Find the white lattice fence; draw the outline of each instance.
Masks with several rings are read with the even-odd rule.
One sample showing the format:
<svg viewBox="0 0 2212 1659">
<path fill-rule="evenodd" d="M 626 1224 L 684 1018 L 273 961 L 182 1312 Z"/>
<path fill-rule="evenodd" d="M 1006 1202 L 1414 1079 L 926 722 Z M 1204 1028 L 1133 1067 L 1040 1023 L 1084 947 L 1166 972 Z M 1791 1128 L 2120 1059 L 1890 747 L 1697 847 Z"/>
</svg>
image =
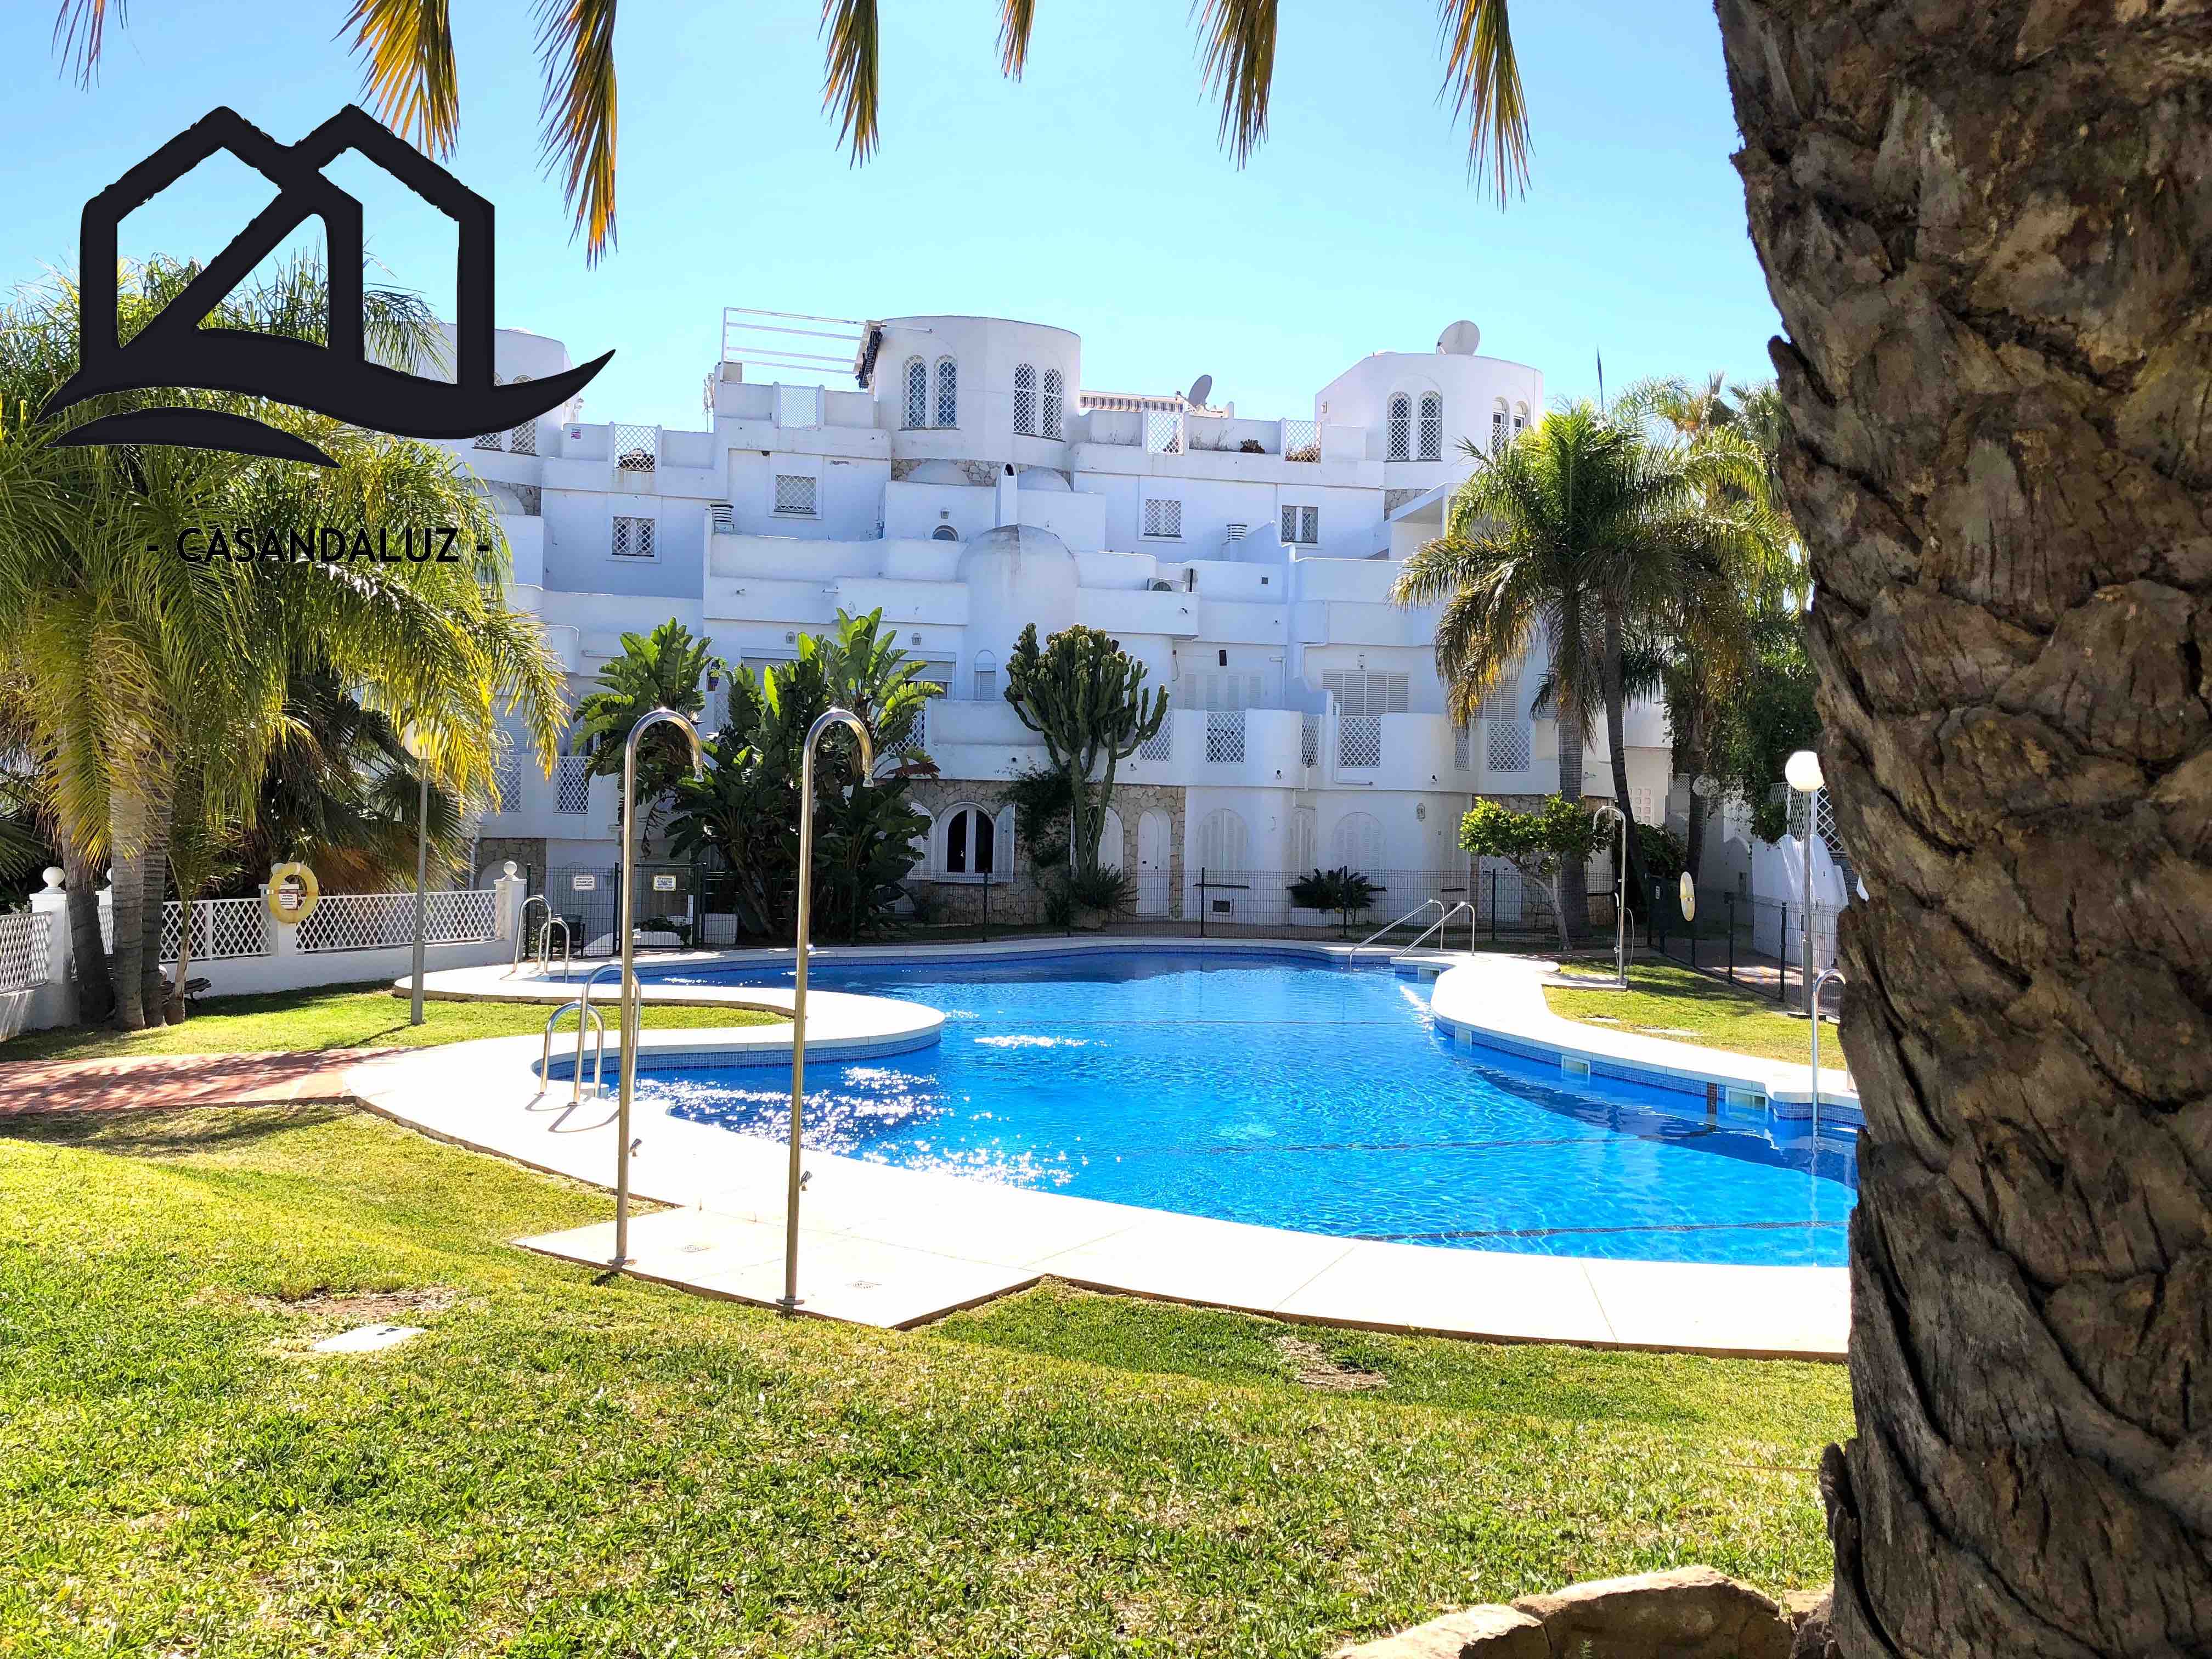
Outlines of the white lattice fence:
<svg viewBox="0 0 2212 1659">
<path fill-rule="evenodd" d="M 262 957 L 270 954 L 270 920 L 262 901 L 258 897 L 197 901 L 191 908 L 191 957 L 193 962 Z M 171 964 L 177 961 L 185 927 L 184 906 L 174 900 L 165 905 L 161 943 L 161 961 Z"/>
<path fill-rule="evenodd" d="M 1318 462 L 1320 459 L 1319 429 L 1316 422 L 1310 420 L 1285 419 L 1282 422 L 1281 443 L 1284 459 L 1296 462 Z"/>
<path fill-rule="evenodd" d="M 46 913 L 15 913 L 0 916 L 0 992 L 25 990 L 47 982 L 51 959 L 52 915 Z"/>
<path fill-rule="evenodd" d="M 432 943 L 456 943 L 487 940 L 497 936 L 496 893 L 488 888 L 433 892 L 426 896 L 425 939 Z M 411 909 L 409 938 L 411 943 Z"/>
<path fill-rule="evenodd" d="M 656 471 L 659 428 L 656 426 L 615 423 L 611 426 L 611 442 L 617 471 L 639 472 Z"/>
<path fill-rule="evenodd" d="M 1344 769 L 1371 769 L 1379 766 L 1382 750 L 1381 716 L 1344 716 L 1340 719 L 1338 734 L 1338 764 Z"/>
<path fill-rule="evenodd" d="M 1207 713 L 1206 759 L 1212 763 L 1242 763 L 1246 757 L 1246 725 L 1244 711 L 1213 710 Z"/>
</svg>

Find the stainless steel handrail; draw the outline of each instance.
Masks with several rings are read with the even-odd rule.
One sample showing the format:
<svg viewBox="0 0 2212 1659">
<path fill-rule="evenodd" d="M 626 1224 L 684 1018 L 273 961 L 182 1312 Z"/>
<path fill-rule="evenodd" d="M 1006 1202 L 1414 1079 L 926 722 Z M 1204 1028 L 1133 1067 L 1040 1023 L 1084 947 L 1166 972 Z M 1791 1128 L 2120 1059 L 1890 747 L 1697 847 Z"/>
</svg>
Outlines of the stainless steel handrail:
<svg viewBox="0 0 2212 1659">
<path fill-rule="evenodd" d="M 549 896 L 542 894 L 526 896 L 518 915 L 514 951 L 508 975 L 503 977 L 512 977 L 519 969 L 525 941 L 528 935 L 527 918 L 530 907 L 534 904 L 545 906 L 548 922 L 552 919 Z"/>
<path fill-rule="evenodd" d="M 1346 957 L 1346 965 L 1350 965 L 1361 950 L 1367 948 L 1375 941 L 1431 907 L 1443 908 L 1443 901 L 1432 897 L 1423 901 L 1402 915 L 1378 930 L 1353 947 Z M 1428 930 L 1425 930 L 1421 937 L 1425 937 Z"/>
<path fill-rule="evenodd" d="M 551 964 L 551 934 L 556 928 L 559 929 L 562 943 L 562 971 L 564 978 L 573 971 L 573 939 L 565 918 L 551 915 L 549 906 L 548 921 L 541 927 L 535 961 L 539 978 L 550 974 Z"/>
<path fill-rule="evenodd" d="M 611 961 L 593 969 L 581 987 L 578 1000 L 586 1014 L 596 1014 L 592 1006 L 592 994 L 593 988 L 605 975 L 611 973 L 619 980 L 623 967 L 618 961 Z M 580 1077 L 584 1035 L 582 1016 L 579 1018 L 576 1070 Z M 594 1091 L 603 1089 L 599 1065 L 594 1064 Z M 602 1048 L 604 1044 L 604 1023 L 602 1019 Z"/>
<path fill-rule="evenodd" d="M 1840 984 L 1848 983 L 1843 969 L 1832 966 L 1816 975 L 1806 995 L 1810 1030 L 1810 1051 L 1814 1166 L 1817 1169 L 1818 1140 L 1820 1106 L 1820 1019 L 1819 1003 L 1821 989 L 1831 979 Z"/>
<path fill-rule="evenodd" d="M 606 1033 L 604 1018 L 580 998 L 559 1006 L 548 1018 L 544 1029 L 540 1068 L 541 1084 L 547 1083 L 552 1038 L 560 1018 L 572 1009 L 579 1010 L 578 1041 L 572 1083 L 571 1105 L 580 1102 L 583 1050 L 587 1020 L 597 1029 L 598 1039 L 593 1064 L 593 1077 L 595 1094 L 603 1089 L 604 1050 Z"/>
<path fill-rule="evenodd" d="M 1474 938 L 1478 918 L 1472 901 L 1462 900 L 1450 906 L 1437 921 L 1423 930 L 1409 945 L 1396 948 L 1408 951 L 1419 948 L 1422 943 L 1432 933 L 1438 936 L 1439 948 L 1447 948 L 1443 937 L 1443 932 L 1452 916 L 1462 909 L 1468 911 L 1470 921 L 1469 949 L 1471 952 L 1474 947 Z"/>
</svg>

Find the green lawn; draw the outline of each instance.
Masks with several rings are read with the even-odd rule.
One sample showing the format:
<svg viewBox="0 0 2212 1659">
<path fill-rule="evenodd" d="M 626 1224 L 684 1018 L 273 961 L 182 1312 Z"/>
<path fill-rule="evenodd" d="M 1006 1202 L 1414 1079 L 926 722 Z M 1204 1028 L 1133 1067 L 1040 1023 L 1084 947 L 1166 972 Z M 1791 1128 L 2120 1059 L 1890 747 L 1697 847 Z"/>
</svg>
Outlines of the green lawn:
<svg viewBox="0 0 2212 1659">
<path fill-rule="evenodd" d="M 893 1334 L 799 1321 L 587 1273 L 513 1249 L 514 1236 L 603 1218 L 607 1198 L 335 1108 L 283 1108 L 12 1126 L 0 1142 L 0 1653 L 170 1655 L 1314 1656 L 1448 1607 L 1601 1575 L 1705 1561 L 1774 1590 L 1825 1581 L 1830 1567 L 1813 1474 L 1820 1448 L 1850 1427 L 1842 1368 L 1389 1339 L 1044 1288 L 917 1332 Z M 382 1314 L 427 1325 L 428 1334 L 380 1356 L 310 1356 L 313 1337 Z"/>
<path fill-rule="evenodd" d="M 1750 1055 L 1805 1064 L 1808 1058 L 1808 1033 L 1803 1019 L 1784 1012 L 1777 1003 L 1663 959 L 1631 962 L 1628 991 L 1584 991 L 1547 986 L 1544 994 L 1552 1011 L 1564 1018 L 1644 1035 L 1656 1036 Z M 1846 1066 L 1838 1030 L 1832 1021 L 1824 1025 L 1821 1038 L 1822 1071 Z M 1563 971 L 1613 981 L 1612 966 L 1576 962 Z"/>
<path fill-rule="evenodd" d="M 427 1000 L 422 1026 L 409 1025 L 410 1002 L 381 982 L 211 1000 L 182 1025 L 127 1034 L 100 1027 L 61 1028 L 21 1034 L 0 1044 L 0 1061 L 106 1058 L 137 1054 L 259 1052 L 389 1046 L 416 1047 L 542 1031 L 550 1005 Z M 648 1005 L 641 1016 L 647 1028 L 734 1026 L 772 1023 L 780 1017 L 754 1011 Z M 611 996 L 610 983 L 599 988 L 599 995 Z"/>
</svg>

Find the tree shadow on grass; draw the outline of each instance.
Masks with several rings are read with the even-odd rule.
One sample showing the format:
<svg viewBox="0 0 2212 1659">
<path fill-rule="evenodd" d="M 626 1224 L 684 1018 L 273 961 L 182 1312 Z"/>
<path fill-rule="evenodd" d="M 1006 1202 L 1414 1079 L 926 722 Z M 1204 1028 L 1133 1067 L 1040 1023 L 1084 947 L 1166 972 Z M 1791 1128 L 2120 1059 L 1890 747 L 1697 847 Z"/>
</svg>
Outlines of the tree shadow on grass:
<svg viewBox="0 0 2212 1659">
<path fill-rule="evenodd" d="M 188 1107 L 119 1112 L 40 1115 L 0 1121 L 0 1140 L 69 1147 L 148 1159 L 173 1158 L 254 1144 L 273 1137 L 325 1124 L 359 1109 L 343 1103 L 293 1103 L 263 1106 Z"/>
</svg>

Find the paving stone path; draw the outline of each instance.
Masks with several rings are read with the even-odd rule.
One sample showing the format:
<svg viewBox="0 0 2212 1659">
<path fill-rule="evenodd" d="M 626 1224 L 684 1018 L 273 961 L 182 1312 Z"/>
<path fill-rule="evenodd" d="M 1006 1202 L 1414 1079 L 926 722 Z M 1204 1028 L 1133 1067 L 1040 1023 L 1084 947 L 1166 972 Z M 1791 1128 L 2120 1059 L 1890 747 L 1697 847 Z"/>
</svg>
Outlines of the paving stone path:
<svg viewBox="0 0 2212 1659">
<path fill-rule="evenodd" d="M 0 1063 L 0 1120 L 35 1115 L 157 1109 L 192 1107 L 340 1100 L 350 1097 L 343 1079 L 349 1066 L 392 1050 L 374 1048 L 193 1055 L 154 1055 L 72 1060 Z"/>
</svg>

